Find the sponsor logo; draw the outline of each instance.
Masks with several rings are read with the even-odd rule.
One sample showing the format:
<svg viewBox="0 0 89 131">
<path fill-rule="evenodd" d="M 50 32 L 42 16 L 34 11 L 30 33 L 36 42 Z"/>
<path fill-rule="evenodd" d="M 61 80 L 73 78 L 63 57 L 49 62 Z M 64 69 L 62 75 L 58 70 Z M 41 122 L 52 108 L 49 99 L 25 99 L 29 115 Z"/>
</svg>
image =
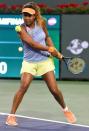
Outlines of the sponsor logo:
<svg viewBox="0 0 89 131">
<path fill-rule="evenodd" d="M 0 62 L 0 74 L 6 74 L 7 72 L 7 63 L 5 62 Z"/>
<path fill-rule="evenodd" d="M 48 24 L 49 26 L 53 26 L 57 23 L 57 19 L 54 17 L 52 17 L 48 19 Z"/>
<path fill-rule="evenodd" d="M 21 18 L 8 18 L 10 17 L 6 18 L 2 17 L 2 19 L 0 16 L 0 25 L 19 25 L 23 23 L 23 19 Z"/>
<path fill-rule="evenodd" d="M 88 48 L 89 46 L 89 45 L 88 41 L 83 41 L 79 39 L 74 39 L 71 41 L 70 42 L 66 49 L 70 51 L 72 54 L 77 55 L 81 54 L 83 51 L 84 50 Z"/>
</svg>

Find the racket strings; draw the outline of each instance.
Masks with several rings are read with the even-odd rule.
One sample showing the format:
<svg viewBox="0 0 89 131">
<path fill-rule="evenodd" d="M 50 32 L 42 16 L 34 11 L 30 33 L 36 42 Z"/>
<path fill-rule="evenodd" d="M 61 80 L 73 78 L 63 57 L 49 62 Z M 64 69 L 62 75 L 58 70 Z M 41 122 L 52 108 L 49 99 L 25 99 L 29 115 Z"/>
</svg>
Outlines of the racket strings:
<svg viewBox="0 0 89 131">
<path fill-rule="evenodd" d="M 83 72 L 85 65 L 85 63 L 83 59 L 79 58 L 74 58 L 69 61 L 68 62 L 68 68 L 70 71 L 71 72 L 74 74 L 78 74 L 82 72 Z"/>
</svg>

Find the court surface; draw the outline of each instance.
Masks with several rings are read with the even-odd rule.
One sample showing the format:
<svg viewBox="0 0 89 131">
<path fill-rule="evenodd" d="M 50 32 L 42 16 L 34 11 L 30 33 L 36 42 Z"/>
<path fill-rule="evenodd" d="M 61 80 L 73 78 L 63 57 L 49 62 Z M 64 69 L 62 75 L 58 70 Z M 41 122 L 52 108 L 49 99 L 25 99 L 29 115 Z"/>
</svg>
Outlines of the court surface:
<svg viewBox="0 0 89 131">
<path fill-rule="evenodd" d="M 9 126 L 5 124 L 5 119 L 6 121 L 7 114 L 3 113 L 0 113 L 0 131 L 89 131 L 89 126 L 87 126 L 76 124 L 67 124 L 69 123 L 55 121 L 43 119 L 35 118 L 23 116 L 19 116 L 19 115 L 17 116 L 18 126 Z"/>
<path fill-rule="evenodd" d="M 40 81 L 34 80 L 33 81 L 25 95 L 23 100 L 18 109 L 16 113 L 16 115 L 18 114 L 22 116 L 34 117 L 36 118 L 47 119 L 55 121 L 58 121 L 67 122 L 63 113 L 60 107 L 51 94 L 48 89 L 44 81 Z M 62 92 L 64 96 L 65 101 L 70 108 L 74 113 L 77 118 L 77 123 L 75 124 L 85 125 L 89 126 L 89 81 L 57 81 L 58 85 Z M 14 95 L 18 89 L 20 84 L 20 80 L 0 80 L 0 112 L 7 113 L 9 113 L 11 109 L 12 102 Z M 3 125 L 5 117 L 4 115 L 0 115 L 0 123 L 1 121 L 0 131 L 3 131 L 2 128 L 5 128 L 5 125 Z M 42 124 L 40 122 L 33 119 L 27 119 L 28 123 L 36 123 L 36 125 Z M 31 125 L 33 130 L 37 130 L 33 128 L 35 128 L 35 124 L 28 124 L 27 128 L 28 127 L 29 129 Z M 21 121 L 24 121 L 24 119 L 19 120 L 19 122 L 20 124 L 21 122 L 21 127 L 23 127 Z M 68 125 L 67 129 L 69 128 L 69 131 L 71 131 L 71 127 L 71 126 Z M 61 128 L 67 125 L 63 124 Z M 58 130 L 56 126 L 54 130 Z M 61 123 L 57 123 L 58 127 L 60 124 Z M 52 123 L 52 125 L 55 125 L 55 123 Z M 43 127 L 41 128 L 47 128 L 45 127 L 47 126 Z M 10 128 L 12 127 L 8 127 L 6 128 Z M 72 129 L 72 130 L 76 130 L 74 129 L 76 128 Z M 25 127 L 27 126 L 25 125 L 24 125 Z M 83 129 L 82 127 L 81 131 Z M 43 124 L 43 121 L 42 122 Z M 48 124 L 49 126 L 49 123 Z M 89 128 L 88 129 L 89 131 Z"/>
</svg>

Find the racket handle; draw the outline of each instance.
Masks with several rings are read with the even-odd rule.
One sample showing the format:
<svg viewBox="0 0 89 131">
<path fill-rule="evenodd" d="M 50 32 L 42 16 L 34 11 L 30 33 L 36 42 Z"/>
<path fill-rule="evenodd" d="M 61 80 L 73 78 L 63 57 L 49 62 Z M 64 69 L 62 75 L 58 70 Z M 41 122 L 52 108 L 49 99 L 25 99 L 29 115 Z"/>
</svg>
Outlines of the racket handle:
<svg viewBox="0 0 89 131">
<path fill-rule="evenodd" d="M 57 58 L 62 60 L 64 58 L 62 54 L 59 52 L 58 51 Z"/>
</svg>

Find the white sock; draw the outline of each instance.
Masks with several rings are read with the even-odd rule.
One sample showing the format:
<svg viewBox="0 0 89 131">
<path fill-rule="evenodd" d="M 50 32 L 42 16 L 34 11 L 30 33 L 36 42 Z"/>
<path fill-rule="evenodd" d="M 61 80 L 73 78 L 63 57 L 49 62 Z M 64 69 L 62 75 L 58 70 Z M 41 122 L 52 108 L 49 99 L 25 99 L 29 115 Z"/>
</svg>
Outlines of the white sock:
<svg viewBox="0 0 89 131">
<path fill-rule="evenodd" d="M 15 116 L 15 114 L 9 114 L 9 116 Z"/>
<path fill-rule="evenodd" d="M 63 112 L 64 112 L 68 111 L 68 107 L 67 106 L 61 110 L 63 110 Z"/>
</svg>

